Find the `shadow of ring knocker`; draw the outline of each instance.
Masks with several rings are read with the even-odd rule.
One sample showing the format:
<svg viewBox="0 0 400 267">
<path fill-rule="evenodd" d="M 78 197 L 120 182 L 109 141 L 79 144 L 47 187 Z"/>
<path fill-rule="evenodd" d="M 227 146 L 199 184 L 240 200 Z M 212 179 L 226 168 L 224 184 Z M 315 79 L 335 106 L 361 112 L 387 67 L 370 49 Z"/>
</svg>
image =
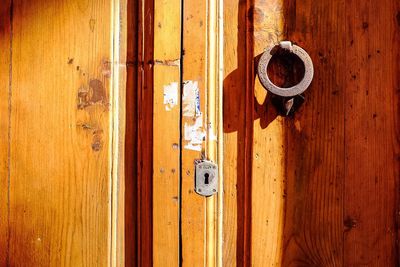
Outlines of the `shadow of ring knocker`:
<svg viewBox="0 0 400 267">
<path fill-rule="evenodd" d="M 257 71 L 259 79 L 264 88 L 273 95 L 271 102 L 277 108 L 279 113 L 287 116 L 293 114 L 301 105 L 304 101 L 304 93 L 311 83 L 313 78 L 314 72 L 313 64 L 311 58 L 305 50 L 298 46 L 293 44 L 289 41 L 282 41 L 277 45 L 266 49 L 259 59 Z M 293 55 L 299 58 L 303 64 L 304 70 L 304 74 L 299 83 L 289 87 L 279 87 L 272 82 L 268 75 L 268 67 L 271 60 L 275 54 L 288 55 Z"/>
</svg>

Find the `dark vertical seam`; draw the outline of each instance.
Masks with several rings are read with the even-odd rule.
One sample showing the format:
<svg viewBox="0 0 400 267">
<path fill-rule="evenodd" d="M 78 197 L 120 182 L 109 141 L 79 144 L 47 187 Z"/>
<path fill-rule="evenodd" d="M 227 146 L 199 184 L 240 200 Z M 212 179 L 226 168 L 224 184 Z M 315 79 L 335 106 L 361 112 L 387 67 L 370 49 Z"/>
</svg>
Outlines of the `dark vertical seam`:
<svg viewBox="0 0 400 267">
<path fill-rule="evenodd" d="M 184 39 L 183 41 L 184 33 L 183 29 L 184 27 L 184 2 L 185 1 L 181 0 L 180 19 L 180 39 L 181 37 L 180 44 L 180 61 L 179 72 L 180 78 L 179 76 L 180 82 L 180 106 L 179 129 L 179 171 L 178 194 L 179 198 L 178 207 L 178 259 L 179 259 L 178 263 L 179 267 L 183 266 L 182 247 L 182 186 L 183 176 L 182 172 L 183 160 L 183 152 L 182 148 L 183 144 L 183 133 L 182 129 L 183 123 L 183 109 L 182 107 L 183 103 L 182 98 L 183 100 L 183 71 L 184 49 Z"/>
<path fill-rule="evenodd" d="M 253 58 L 254 54 L 253 29 L 254 23 L 253 19 L 254 5 L 254 0 L 246 0 L 246 29 L 245 27 L 246 34 L 245 51 L 246 64 L 245 75 L 246 83 L 246 100 L 245 109 L 246 113 L 245 117 L 244 150 L 245 157 L 244 170 L 244 222 L 244 254 L 243 265 L 246 267 L 251 266 L 252 258 L 252 243 L 251 245 L 252 237 L 252 227 L 251 223 L 252 213 L 252 206 L 251 202 L 252 196 L 252 172 L 253 140 L 253 123 L 254 101 L 254 65 Z"/>
<path fill-rule="evenodd" d="M 12 92 L 12 57 L 13 35 L 13 0 L 11 0 L 10 3 L 9 22 L 10 20 L 10 34 L 9 49 L 10 53 L 9 56 L 9 77 L 8 100 L 8 152 L 7 166 L 8 170 L 7 185 L 7 249 L 6 258 L 7 266 L 10 266 L 10 251 L 9 253 L 10 247 L 10 190 L 11 170 L 10 166 L 11 162 L 11 114 L 12 110 L 11 106 Z"/>
</svg>

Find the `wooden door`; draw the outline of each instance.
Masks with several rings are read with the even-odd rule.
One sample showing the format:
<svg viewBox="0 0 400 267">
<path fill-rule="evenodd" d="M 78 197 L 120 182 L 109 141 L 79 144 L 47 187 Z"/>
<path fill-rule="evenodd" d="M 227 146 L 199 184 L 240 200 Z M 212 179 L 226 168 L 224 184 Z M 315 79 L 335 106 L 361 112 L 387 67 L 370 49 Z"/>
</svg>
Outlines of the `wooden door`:
<svg viewBox="0 0 400 267">
<path fill-rule="evenodd" d="M 123 159 L 120 155 L 123 142 L 124 104 L 126 5 L 125 1 L 97 0 L 71 0 L 67 1 L 47 0 L 3 0 L 0 6 L 0 266 L 114 266 L 123 264 L 121 216 L 123 193 L 123 177 L 120 172 L 123 167 Z"/>
<path fill-rule="evenodd" d="M 392 0 L 374 1 L 354 0 L 348 1 L 334 0 L 305 1 L 285 0 L 224 1 L 224 62 L 225 68 L 224 91 L 224 233 L 223 262 L 227 266 L 399 266 L 398 232 L 399 212 L 399 150 L 399 118 L 400 24 L 399 1 Z M 311 86 L 305 93 L 305 102 L 293 116 L 280 116 L 271 101 L 271 97 L 256 78 L 257 59 L 264 49 L 276 44 L 282 40 L 291 40 L 308 51 L 314 63 L 315 74 Z M 285 72 L 292 63 L 274 65 L 271 74 L 277 82 L 284 82 L 291 74 Z"/>
<path fill-rule="evenodd" d="M 213 67 L 208 48 L 210 35 L 221 37 L 210 25 L 210 9 L 217 1 L 137 1 L 138 23 L 135 27 L 137 50 L 133 49 L 132 61 L 138 63 L 132 71 L 132 80 L 139 90 L 130 96 L 138 113 L 130 119 L 138 126 L 136 145 L 132 144 L 133 171 L 135 194 L 138 205 L 131 210 L 135 229 L 130 236 L 136 255 L 131 258 L 132 264 L 164 266 L 397 266 L 399 262 L 398 234 L 399 206 L 399 112 L 400 6 L 398 1 L 324 0 L 315 1 L 275 0 L 245 0 L 223 1 L 223 66 L 223 135 L 217 137 L 223 141 L 223 180 L 217 197 L 224 205 L 215 206 L 215 200 L 202 198 L 194 192 L 194 160 L 202 157 L 202 152 L 187 149 L 184 130 L 194 120 L 184 116 L 184 91 L 187 86 L 199 88 L 200 100 L 209 97 L 209 69 Z M 292 116 L 283 116 L 273 104 L 271 95 L 259 83 L 256 70 L 259 57 L 264 50 L 284 40 L 289 40 L 304 48 L 314 61 L 314 80 L 305 94 L 305 101 Z M 283 84 L 292 78 L 291 70 L 292 61 L 276 60 L 270 74 L 276 82 Z M 176 90 L 176 102 L 165 102 L 164 93 Z M 200 108 L 204 114 L 208 107 L 202 104 Z"/>
<path fill-rule="evenodd" d="M 131 12 L 128 16 L 129 27 L 128 50 L 128 66 L 127 95 L 127 133 L 126 156 L 127 160 L 126 209 L 127 218 L 126 223 L 126 261 L 128 266 L 211 266 L 221 264 L 222 246 L 222 218 L 221 214 L 222 192 L 210 197 L 201 196 L 194 191 L 195 160 L 207 159 L 221 163 L 223 142 L 222 105 L 222 84 L 223 80 L 222 65 L 222 1 L 203 1 L 159 0 L 151 1 L 140 0 L 131 2 Z M 218 174 L 222 183 L 222 164 Z"/>
</svg>

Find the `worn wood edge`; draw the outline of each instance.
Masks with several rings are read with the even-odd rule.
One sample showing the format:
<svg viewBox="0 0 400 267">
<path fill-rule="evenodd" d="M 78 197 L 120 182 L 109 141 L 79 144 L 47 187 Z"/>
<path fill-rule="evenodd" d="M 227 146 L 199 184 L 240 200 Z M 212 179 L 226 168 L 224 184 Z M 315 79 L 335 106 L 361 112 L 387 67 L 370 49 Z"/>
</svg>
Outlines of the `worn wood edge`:
<svg viewBox="0 0 400 267">
<path fill-rule="evenodd" d="M 127 0 L 114 0 L 112 3 L 111 16 L 112 32 L 111 37 L 112 49 L 111 53 L 112 57 L 112 73 L 110 99 L 112 110 L 112 115 L 110 121 L 110 130 L 112 134 L 112 138 L 110 138 L 110 153 L 111 157 L 110 162 L 111 207 L 110 214 L 111 221 L 110 260 L 110 266 L 124 266 L 124 190 L 124 173 L 125 129 L 125 110 L 126 76 L 127 33 Z"/>
<path fill-rule="evenodd" d="M 207 128 L 208 133 L 206 143 L 207 158 L 217 163 L 219 167 L 218 172 L 218 194 L 207 198 L 206 213 L 206 244 L 206 260 L 207 266 L 222 266 L 222 248 L 223 242 L 222 238 L 223 198 L 223 127 L 222 118 L 223 74 L 223 23 L 223 0 L 215 1 L 210 0 L 208 3 L 207 42 L 207 78 L 206 76 L 207 90 L 206 94 L 207 102 L 207 125 L 212 126 Z M 212 129 L 216 129 L 216 140 L 210 138 L 214 134 Z"/>
<path fill-rule="evenodd" d="M 223 92 L 224 70 L 223 66 L 224 58 L 224 30 L 223 26 L 224 10 L 223 8 L 224 4 L 224 0 L 219 0 L 217 10 L 217 31 L 218 35 L 217 48 L 218 63 L 217 68 L 217 80 L 218 92 L 217 101 L 218 109 L 217 144 L 217 161 L 219 165 L 218 172 L 219 181 L 218 182 L 219 194 L 218 192 L 217 215 L 217 267 L 223 267 L 223 218 L 224 180 L 223 174 L 224 166 L 224 149 L 223 116 Z"/>
<path fill-rule="evenodd" d="M 180 204 L 179 193 L 181 172 L 180 167 L 180 150 L 181 144 L 180 139 L 181 85 L 181 70 L 180 66 L 181 48 L 181 0 L 176 0 L 167 2 L 160 0 L 154 0 L 154 21 L 153 40 L 154 44 L 153 63 L 153 105 L 152 109 L 153 117 L 153 131 L 152 160 L 153 164 L 152 177 L 152 200 L 153 204 L 152 215 L 153 219 L 152 232 L 152 245 L 153 251 L 152 260 L 154 266 L 179 266 L 180 252 L 179 226 L 180 222 Z M 176 98 L 170 105 L 165 102 L 172 92 Z"/>
<path fill-rule="evenodd" d="M 207 86 L 206 93 L 207 104 L 206 109 L 206 120 L 208 125 L 215 127 L 216 121 L 217 108 L 215 105 L 215 101 L 217 96 L 216 91 L 216 75 L 215 71 L 216 64 L 215 60 L 216 54 L 216 37 L 211 33 L 215 32 L 216 24 L 215 17 L 216 1 L 208 0 L 207 21 L 207 32 L 206 39 L 207 37 L 206 50 L 206 76 L 205 78 Z M 216 228 L 215 222 L 216 216 L 216 200 L 217 196 L 206 197 L 206 252 L 206 266 L 215 266 L 216 254 L 215 256 L 216 244 L 215 232 Z M 207 126 L 206 153 L 206 158 L 212 161 L 216 162 L 216 142 L 210 139 L 210 130 Z"/>
<path fill-rule="evenodd" d="M 0 85 L 2 90 L 0 92 L 0 116 L 2 120 L 0 123 L 0 145 L 2 149 L 0 152 L 0 202 L 0 208 L 1 212 L 0 221 L 0 235 L 2 238 L 0 241 L 0 247 L 2 248 L 0 252 L 0 265 L 5 266 L 9 264 L 9 237 L 10 233 L 9 228 L 9 215 L 10 211 L 9 207 L 9 179 L 10 167 L 9 169 L 10 159 L 9 155 L 10 151 L 10 120 L 11 74 L 11 52 L 12 32 L 11 9 L 11 4 L 10 0 L 5 0 L 0 7 L 0 41 Z"/>
</svg>

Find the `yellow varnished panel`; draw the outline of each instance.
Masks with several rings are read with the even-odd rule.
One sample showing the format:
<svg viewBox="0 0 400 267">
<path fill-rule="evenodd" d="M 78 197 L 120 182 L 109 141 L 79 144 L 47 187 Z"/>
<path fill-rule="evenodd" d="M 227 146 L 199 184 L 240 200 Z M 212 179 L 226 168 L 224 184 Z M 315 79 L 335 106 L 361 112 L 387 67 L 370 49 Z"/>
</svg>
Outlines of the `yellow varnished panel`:
<svg viewBox="0 0 400 267">
<path fill-rule="evenodd" d="M 153 111 L 153 266 L 179 266 L 179 202 L 180 156 L 180 81 L 181 32 L 180 1 L 170 1 L 156 0 L 154 4 L 154 88 L 153 96 L 154 102 Z"/>
<path fill-rule="evenodd" d="M 113 108 L 111 86 L 112 71 L 113 1 L 102 0 L 70 1 L 18 1 L 13 2 L 12 79 L 11 85 L 10 166 L 10 241 L 10 266 L 106 266 L 110 261 L 111 179 L 111 134 L 110 122 Z"/>
<path fill-rule="evenodd" d="M 206 67 L 207 63 L 206 56 L 207 51 L 206 46 L 207 24 L 207 18 L 206 14 L 207 10 L 206 1 L 194 2 L 196 1 L 186 1 L 183 8 L 183 50 L 185 51 L 183 65 L 183 74 L 184 86 L 193 86 L 198 88 L 200 101 L 201 119 L 199 114 L 189 114 L 185 112 L 186 103 L 183 99 L 182 136 L 183 141 L 182 148 L 182 192 L 181 190 L 182 202 L 181 212 L 182 220 L 182 262 L 183 266 L 205 266 L 206 256 L 206 199 L 198 194 L 194 191 L 194 160 L 201 159 L 205 152 L 205 142 L 203 142 L 199 151 L 186 148 L 189 144 L 189 140 L 185 140 L 185 131 L 188 125 L 194 125 L 197 120 L 202 120 L 204 126 L 205 122 L 204 116 L 206 108 Z M 201 127 L 197 130 L 204 131 L 203 127 Z"/>
</svg>

